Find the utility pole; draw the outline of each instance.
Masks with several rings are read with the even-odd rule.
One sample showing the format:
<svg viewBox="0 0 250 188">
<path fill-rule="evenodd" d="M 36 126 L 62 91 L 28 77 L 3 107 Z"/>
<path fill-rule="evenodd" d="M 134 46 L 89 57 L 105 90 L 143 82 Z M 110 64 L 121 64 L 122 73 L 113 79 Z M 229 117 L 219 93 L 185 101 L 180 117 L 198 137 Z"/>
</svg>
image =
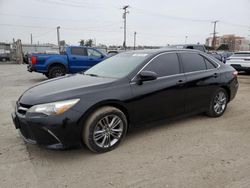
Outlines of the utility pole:
<svg viewBox="0 0 250 188">
<path fill-rule="evenodd" d="M 58 26 L 57 29 L 57 38 L 59 50 L 60 53 L 60 34 L 59 29 L 60 31 L 60 26 Z"/>
<path fill-rule="evenodd" d="M 136 48 L 136 36 L 137 32 L 134 32 L 134 51 Z"/>
<path fill-rule="evenodd" d="M 126 10 L 128 9 L 126 8 L 129 8 L 129 5 L 125 5 L 125 7 L 124 5 L 122 9 L 124 10 L 123 16 L 124 22 L 124 39 L 123 46 L 125 49 L 126 51 L 126 15 L 130 12 Z"/>
<path fill-rule="evenodd" d="M 31 46 L 33 44 L 33 40 L 32 33 L 30 34 Z"/>
<path fill-rule="evenodd" d="M 186 45 L 187 41 L 188 36 L 185 36 L 185 43 Z"/>
<path fill-rule="evenodd" d="M 214 25 L 214 30 L 212 34 L 213 34 L 212 45 L 212 47 L 215 51 L 216 41 L 216 34 L 217 34 L 216 30 L 216 26 L 217 22 L 220 22 L 217 20 L 212 22 Z"/>
<path fill-rule="evenodd" d="M 250 49 L 250 39 L 249 41 L 249 51 Z M 249 31 L 250 33 L 250 30 L 248 30 Z M 249 36 L 250 38 L 250 35 L 248 35 Z"/>
</svg>

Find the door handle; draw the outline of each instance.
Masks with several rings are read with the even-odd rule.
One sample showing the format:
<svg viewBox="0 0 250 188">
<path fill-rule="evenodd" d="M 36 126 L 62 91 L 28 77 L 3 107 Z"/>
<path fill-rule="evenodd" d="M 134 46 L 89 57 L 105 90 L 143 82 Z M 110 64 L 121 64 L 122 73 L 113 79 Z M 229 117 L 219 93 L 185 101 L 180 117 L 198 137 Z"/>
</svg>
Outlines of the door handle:
<svg viewBox="0 0 250 188">
<path fill-rule="evenodd" d="M 75 60 L 76 58 L 77 57 L 73 57 L 71 58 Z"/>
<path fill-rule="evenodd" d="M 218 73 L 214 73 L 213 77 L 214 76 L 216 79 L 218 77 Z"/>
<path fill-rule="evenodd" d="M 93 59 L 94 58 L 90 58 L 88 59 L 92 61 Z"/>
</svg>

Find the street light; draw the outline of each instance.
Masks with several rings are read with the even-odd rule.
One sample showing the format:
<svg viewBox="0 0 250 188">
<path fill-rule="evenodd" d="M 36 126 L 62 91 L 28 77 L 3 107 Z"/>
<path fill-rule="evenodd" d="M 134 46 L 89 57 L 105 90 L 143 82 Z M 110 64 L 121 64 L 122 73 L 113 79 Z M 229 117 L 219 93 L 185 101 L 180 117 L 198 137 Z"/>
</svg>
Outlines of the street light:
<svg viewBox="0 0 250 188">
<path fill-rule="evenodd" d="M 185 43 L 186 45 L 187 41 L 188 36 L 185 36 Z"/>
<path fill-rule="evenodd" d="M 58 26 L 57 29 L 57 37 L 58 43 L 59 51 L 60 53 L 60 33 L 59 32 L 60 26 Z"/>
<path fill-rule="evenodd" d="M 134 51 L 136 48 L 136 38 L 137 32 L 134 32 Z"/>
</svg>

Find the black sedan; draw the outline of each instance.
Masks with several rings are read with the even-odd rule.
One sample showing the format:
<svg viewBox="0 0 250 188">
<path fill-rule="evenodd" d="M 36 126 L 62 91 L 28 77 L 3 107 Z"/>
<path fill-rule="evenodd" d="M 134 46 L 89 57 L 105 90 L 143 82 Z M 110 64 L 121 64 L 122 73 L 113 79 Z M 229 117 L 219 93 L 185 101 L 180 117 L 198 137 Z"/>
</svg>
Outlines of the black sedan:
<svg viewBox="0 0 250 188">
<path fill-rule="evenodd" d="M 236 95 L 238 88 L 237 73 L 233 67 L 224 64 L 209 55 L 199 51 L 191 50 L 161 49 L 163 50 L 150 50 L 134 51 L 122 53 L 107 59 L 93 67 L 84 73 L 66 76 L 46 81 L 38 84 L 25 91 L 18 100 L 16 106 L 16 110 L 12 115 L 15 126 L 26 141 L 43 145 L 49 148 L 64 148 L 81 146 L 84 144 L 91 150 L 95 152 L 105 152 L 114 149 L 122 140 L 125 136 L 128 129 L 136 126 L 140 126 L 153 121 L 180 116 L 187 114 L 204 113 L 211 117 L 219 117 L 225 112 L 227 105 Z"/>
</svg>

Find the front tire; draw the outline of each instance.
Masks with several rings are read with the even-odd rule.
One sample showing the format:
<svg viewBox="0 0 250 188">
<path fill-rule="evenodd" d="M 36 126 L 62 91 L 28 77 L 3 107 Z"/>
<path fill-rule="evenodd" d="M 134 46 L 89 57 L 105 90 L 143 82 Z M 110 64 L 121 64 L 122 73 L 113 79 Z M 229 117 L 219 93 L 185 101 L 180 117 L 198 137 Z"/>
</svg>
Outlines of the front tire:
<svg viewBox="0 0 250 188">
<path fill-rule="evenodd" d="M 228 99 L 228 95 L 225 89 L 221 88 L 219 88 L 213 95 L 211 98 L 209 106 L 209 108 L 206 114 L 211 117 L 219 117 L 223 115 L 227 107 Z"/>
<path fill-rule="evenodd" d="M 112 150 L 119 145 L 119 144 L 125 136 L 127 131 L 127 121 L 126 117 L 123 112 L 116 108 L 108 106 L 104 107 L 102 107 L 91 114 L 84 125 L 82 135 L 83 141 L 90 150 L 94 152 L 100 153 L 107 152 Z"/>
</svg>

